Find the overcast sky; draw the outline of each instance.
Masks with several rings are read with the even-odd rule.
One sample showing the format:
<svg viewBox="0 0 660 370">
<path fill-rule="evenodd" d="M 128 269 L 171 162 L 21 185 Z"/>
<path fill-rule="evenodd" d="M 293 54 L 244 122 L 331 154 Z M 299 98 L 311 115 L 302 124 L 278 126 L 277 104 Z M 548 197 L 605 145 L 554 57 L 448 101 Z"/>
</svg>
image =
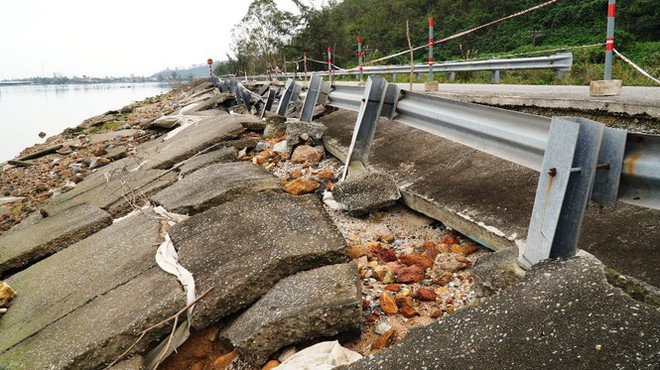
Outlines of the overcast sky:
<svg viewBox="0 0 660 370">
<path fill-rule="evenodd" d="M 205 64 L 208 58 L 225 58 L 230 45 L 231 28 L 245 15 L 251 0 L 210 1 L 192 0 L 173 2 L 158 0 L 120 0 L 104 1 L 82 0 L 3 0 L 0 5 L 0 80 L 41 76 L 53 76 L 57 72 L 69 77 L 86 75 L 93 77 L 143 75 L 147 76 L 166 68 L 187 67 L 193 64 Z M 291 10 L 296 8 L 290 0 L 275 0 L 281 8 Z"/>
</svg>

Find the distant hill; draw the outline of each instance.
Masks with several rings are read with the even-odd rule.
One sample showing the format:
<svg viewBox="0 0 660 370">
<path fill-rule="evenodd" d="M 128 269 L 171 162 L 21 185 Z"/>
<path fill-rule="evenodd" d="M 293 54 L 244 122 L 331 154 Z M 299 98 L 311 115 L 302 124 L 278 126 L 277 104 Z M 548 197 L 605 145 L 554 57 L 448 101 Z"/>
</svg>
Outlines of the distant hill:
<svg viewBox="0 0 660 370">
<path fill-rule="evenodd" d="M 193 65 L 187 68 L 177 68 L 173 69 L 167 68 L 164 70 L 154 73 L 152 77 L 160 81 L 172 78 L 177 79 L 182 79 L 186 80 L 203 77 L 207 77 L 209 75 L 208 66 L 207 64 L 200 64 L 198 65 Z M 213 66 L 215 68 L 220 62 L 216 62 Z"/>
</svg>

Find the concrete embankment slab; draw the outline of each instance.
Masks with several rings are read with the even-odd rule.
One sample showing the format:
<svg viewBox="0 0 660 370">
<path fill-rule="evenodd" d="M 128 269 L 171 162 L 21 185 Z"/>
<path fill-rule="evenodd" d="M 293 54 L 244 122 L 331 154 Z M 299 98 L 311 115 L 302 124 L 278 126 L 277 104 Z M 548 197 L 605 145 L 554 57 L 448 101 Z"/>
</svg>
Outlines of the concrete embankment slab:
<svg viewBox="0 0 660 370">
<path fill-rule="evenodd" d="M 362 299 L 357 267 L 355 263 L 326 266 L 287 277 L 281 280 L 258 301 L 233 321 L 219 335 L 230 341 L 243 360 L 259 365 L 263 364 L 270 354 L 285 346 L 316 338 L 333 336 L 341 332 L 359 327 L 362 317 L 361 303 Z"/>
<path fill-rule="evenodd" d="M 25 227 L 15 232 L 0 236 L 0 276 L 4 275 L 9 271 L 23 267 L 61 250 L 76 242 L 85 238 L 108 226 L 112 223 L 112 217 L 106 212 L 86 204 L 82 204 L 68 209 L 51 217 L 43 218 L 36 223 Z"/>
<path fill-rule="evenodd" d="M 49 368 L 88 369 L 101 369 L 119 357 L 140 335 L 141 331 L 173 315 L 186 305 L 185 295 L 177 280 L 157 267 L 153 267 L 111 290 L 103 294 L 99 292 L 74 311 L 49 325 L 0 355 L 0 363 L 11 369 L 45 369 Z M 147 334 L 139 343 L 136 350 L 142 352 L 167 335 L 172 326 L 166 325 Z"/>
<path fill-rule="evenodd" d="M 172 227 L 170 235 L 179 255 L 180 263 L 195 276 L 198 291 L 203 291 L 211 287 L 216 287 L 196 306 L 192 321 L 194 328 L 202 328 L 246 307 L 261 297 L 278 281 L 288 275 L 326 265 L 347 262 L 344 239 L 323 208 L 319 199 L 313 196 L 294 196 L 286 194 L 260 194 L 241 198 L 210 209 Z"/>
<path fill-rule="evenodd" d="M 569 369 L 608 369 L 612 368 L 655 369 L 660 362 L 660 313 L 654 308 L 634 300 L 618 289 L 608 284 L 601 264 L 593 258 L 576 257 L 568 260 L 541 262 L 529 271 L 524 281 L 498 295 L 492 296 L 479 306 L 462 310 L 440 321 L 411 331 L 404 340 L 389 349 L 345 367 L 352 370 L 365 369 L 466 369 L 470 368 L 509 369 L 533 369 L 546 368 Z"/>
<path fill-rule="evenodd" d="M 138 149 L 138 156 L 142 158 L 149 159 L 144 168 L 151 169 L 167 169 L 171 167 L 176 163 L 186 159 L 211 146 L 226 140 L 234 139 L 245 130 L 241 124 L 242 121 L 260 120 L 257 117 L 244 115 L 224 115 L 204 119 L 184 128 L 174 136 L 166 140 L 153 145 L 145 149 Z"/>
<path fill-rule="evenodd" d="M 248 162 L 235 162 L 237 163 L 216 164 L 205 167 L 189 175 L 167 188 L 154 195 L 151 199 L 157 204 L 161 205 L 171 212 L 182 214 L 194 214 L 242 196 L 250 196 L 256 193 L 265 191 L 274 192 L 281 191 L 280 180 L 262 167 Z"/>
<path fill-rule="evenodd" d="M 178 168 L 179 173 L 183 176 L 185 176 L 197 170 L 212 164 L 219 163 L 225 163 L 235 161 L 237 158 L 237 150 L 232 147 L 224 147 L 186 160 L 185 163 Z"/>
<path fill-rule="evenodd" d="M 537 172 L 394 121 L 380 119 L 369 158 L 369 166 L 392 175 L 399 186 L 405 203 L 411 208 L 441 221 L 447 225 L 495 250 L 513 246 L 526 238 L 539 176 Z M 618 203 L 616 210 L 601 210 L 597 207 L 590 207 L 585 218 L 580 246 L 622 273 L 634 276 L 656 286 L 660 286 L 660 264 L 653 262 L 660 259 L 660 249 L 656 246 L 660 237 L 660 211 Z M 357 113 L 342 110 L 323 117 L 320 121 L 328 126 L 324 139 L 325 145 L 332 154 L 343 160 L 347 153 Z"/>
<path fill-rule="evenodd" d="M 127 283 L 155 266 L 155 250 L 160 241 L 159 231 L 160 223 L 155 214 L 147 209 L 118 222 L 10 277 L 7 282 L 17 293 L 10 310 L 0 319 L 0 354 L 42 331 L 46 327 L 68 316 L 75 315 L 75 311 L 97 298 Z M 140 300 L 140 295 L 147 293 L 139 289 L 132 298 L 124 297 L 115 301 L 116 310 Z M 102 320 L 98 320 L 99 325 L 103 325 Z"/>
</svg>

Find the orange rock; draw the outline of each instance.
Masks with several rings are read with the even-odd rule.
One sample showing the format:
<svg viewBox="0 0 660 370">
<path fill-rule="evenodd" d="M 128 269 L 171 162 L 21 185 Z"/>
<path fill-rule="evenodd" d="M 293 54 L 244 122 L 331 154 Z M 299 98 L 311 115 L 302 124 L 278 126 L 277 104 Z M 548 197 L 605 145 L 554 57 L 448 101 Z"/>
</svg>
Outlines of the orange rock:
<svg viewBox="0 0 660 370">
<path fill-rule="evenodd" d="M 447 271 L 443 271 L 439 276 L 434 277 L 433 281 L 437 284 L 443 286 L 447 284 L 453 280 L 453 275 L 452 273 Z"/>
<path fill-rule="evenodd" d="M 411 297 L 406 295 L 401 294 L 397 294 L 396 298 L 395 299 L 396 302 L 399 307 L 404 307 L 408 306 L 412 307 L 414 303 Z"/>
<path fill-rule="evenodd" d="M 300 177 L 302 176 L 302 172 L 298 169 L 295 169 L 291 171 L 289 175 L 291 179 L 292 178 L 295 179 Z"/>
<path fill-rule="evenodd" d="M 280 365 L 280 362 L 277 360 L 270 360 L 263 366 L 261 370 L 271 370 Z"/>
<path fill-rule="evenodd" d="M 326 169 L 322 169 L 317 175 L 320 180 L 330 180 L 334 178 L 334 173 L 331 171 Z"/>
<path fill-rule="evenodd" d="M 392 328 L 387 331 L 381 335 L 372 343 L 371 348 L 372 351 L 377 351 L 390 346 L 395 342 L 396 337 L 394 334 L 397 332 Z"/>
<path fill-rule="evenodd" d="M 445 235 L 441 240 L 441 244 L 451 245 L 455 244 L 459 244 L 459 240 L 453 235 Z"/>
<path fill-rule="evenodd" d="M 379 301 L 381 309 L 388 315 L 393 315 L 397 313 L 398 313 L 398 308 L 394 298 L 388 291 L 384 291 L 381 295 Z"/>
<path fill-rule="evenodd" d="M 258 165 L 262 165 L 268 161 L 268 158 L 261 155 L 253 157 L 252 161 L 253 163 Z"/>
<path fill-rule="evenodd" d="M 397 278 L 396 283 L 418 283 L 425 278 L 425 270 L 417 265 L 407 267 L 401 268 L 397 274 Z"/>
<path fill-rule="evenodd" d="M 399 292 L 401 289 L 400 285 L 396 284 L 389 284 L 384 287 L 385 291 L 386 290 L 394 292 Z"/>
<path fill-rule="evenodd" d="M 458 244 L 452 244 L 451 247 L 450 252 L 456 254 L 461 254 L 462 249 L 460 245 Z"/>
<path fill-rule="evenodd" d="M 420 287 L 415 294 L 415 298 L 425 301 L 435 301 L 437 297 L 436 293 L 431 289 L 426 287 Z"/>
<path fill-rule="evenodd" d="M 385 243 L 392 244 L 390 243 L 394 242 L 395 238 L 394 234 L 390 233 L 386 233 L 388 234 L 380 235 L 376 239 Z"/>
<path fill-rule="evenodd" d="M 368 242 L 367 245 L 372 253 L 378 253 L 382 250 L 382 246 L 380 242 L 378 242 L 370 241 L 372 242 Z"/>
<path fill-rule="evenodd" d="M 309 165 L 310 164 L 316 164 L 320 162 L 324 155 L 323 151 L 307 145 L 299 145 L 294 151 L 291 157 L 291 161 L 294 163 L 301 163 Z"/>
<path fill-rule="evenodd" d="M 422 248 L 426 250 L 427 249 L 435 249 L 436 245 L 434 242 L 428 240 L 423 243 Z"/>
<path fill-rule="evenodd" d="M 368 246 L 364 244 L 359 244 L 361 245 L 356 245 L 348 247 L 347 250 L 348 254 L 351 259 L 357 259 L 363 256 L 368 256 L 368 257 L 372 256 L 371 250 Z"/>
<path fill-rule="evenodd" d="M 425 269 L 430 268 L 433 264 L 434 260 L 425 255 L 418 253 L 410 253 L 412 254 L 407 254 L 400 257 L 400 261 L 409 266 L 415 265 Z"/>
<path fill-rule="evenodd" d="M 285 183 L 284 187 L 284 191 L 290 194 L 296 195 L 300 195 L 309 193 L 313 192 L 320 187 L 319 183 L 313 180 L 306 178 L 298 178 L 296 179 Z"/>
<path fill-rule="evenodd" d="M 237 356 L 237 355 L 236 351 L 233 351 L 229 353 L 219 357 L 215 360 L 213 364 L 213 368 L 216 370 L 224 370 L 228 368 L 232 362 Z"/>
<path fill-rule="evenodd" d="M 437 310 L 432 311 L 430 315 L 430 317 L 436 319 L 434 318 L 438 318 L 444 315 L 444 311 L 440 309 L 435 309 Z"/>
<path fill-rule="evenodd" d="M 379 259 L 384 262 L 392 262 L 397 260 L 396 251 L 397 250 L 391 249 L 382 249 L 378 254 Z"/>
<path fill-rule="evenodd" d="M 436 250 L 440 253 L 450 253 L 450 249 L 448 245 L 446 244 L 440 244 L 436 246 Z"/>
<path fill-rule="evenodd" d="M 411 318 L 418 314 L 416 310 L 410 306 L 403 306 L 400 311 L 401 311 L 402 316 L 406 317 L 407 318 Z"/>
<path fill-rule="evenodd" d="M 479 249 L 479 247 L 475 245 L 469 245 L 467 246 L 461 246 L 461 250 L 460 254 L 464 255 L 465 256 L 472 254 L 478 251 Z"/>
</svg>

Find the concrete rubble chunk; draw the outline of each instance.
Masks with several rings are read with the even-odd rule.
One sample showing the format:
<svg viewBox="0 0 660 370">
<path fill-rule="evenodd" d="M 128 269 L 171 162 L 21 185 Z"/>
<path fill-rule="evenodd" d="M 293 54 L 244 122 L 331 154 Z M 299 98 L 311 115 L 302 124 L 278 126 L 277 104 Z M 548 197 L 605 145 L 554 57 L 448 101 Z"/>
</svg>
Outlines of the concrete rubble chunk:
<svg viewBox="0 0 660 370">
<path fill-rule="evenodd" d="M 121 355 L 140 335 L 141 331 L 173 315 L 186 305 L 185 294 L 176 279 L 156 266 L 104 294 L 99 293 L 74 311 L 49 325 L 0 355 L 0 363 L 11 369 L 102 369 Z M 129 354 L 144 352 L 168 335 L 171 330 L 171 326 L 166 325 L 149 332 Z M 140 367 L 127 367 L 132 370 Z"/>
<path fill-rule="evenodd" d="M 481 305 L 459 311 L 439 322 L 411 330 L 403 340 L 389 349 L 345 367 L 345 369 L 454 369 L 483 368 L 485 363 L 489 369 L 536 369 L 540 368 L 583 369 L 625 368 L 636 369 L 654 369 L 660 362 L 658 347 L 660 340 L 660 313 L 654 308 L 634 300 L 619 289 L 611 286 L 606 279 L 603 265 L 593 257 L 576 257 L 567 260 L 542 262 L 531 268 L 524 281 L 497 295 L 489 297 Z"/>
<path fill-rule="evenodd" d="M 246 119 L 252 119 L 237 115 L 221 115 L 203 119 L 184 128 L 174 136 L 164 141 L 160 141 L 153 145 L 148 146 L 144 148 L 138 148 L 138 156 L 148 161 L 144 166 L 145 169 L 170 169 L 175 163 L 180 162 L 196 154 L 199 152 L 223 141 L 234 139 L 244 131 L 241 122 Z"/>
<path fill-rule="evenodd" d="M 167 116 L 159 117 L 151 123 L 151 125 L 157 127 L 166 129 L 170 129 L 181 124 L 182 119 L 180 116 L 176 115 L 169 115 Z"/>
<path fill-rule="evenodd" d="M 197 170 L 212 164 L 221 163 L 228 163 L 236 160 L 238 151 L 232 147 L 224 147 L 219 149 L 190 158 L 178 167 L 179 173 L 184 176 L 185 176 Z"/>
<path fill-rule="evenodd" d="M 324 134 L 327 129 L 325 125 L 313 122 L 306 122 L 298 120 L 291 120 L 287 122 L 286 131 L 286 136 L 287 144 L 291 147 L 301 143 L 309 145 L 315 145 L 319 143 Z"/>
<path fill-rule="evenodd" d="M 193 327 L 197 329 L 203 328 L 241 309 L 245 308 L 265 294 L 276 282 L 288 275 L 326 265 L 347 262 L 344 238 L 332 222 L 316 196 L 293 196 L 286 194 L 260 194 L 249 197 L 243 197 L 210 209 L 172 227 L 170 236 L 179 254 L 180 263 L 195 276 L 198 291 L 203 291 L 211 287 L 216 287 L 196 306 L 192 321 Z"/>
<path fill-rule="evenodd" d="M 234 320 L 219 335 L 230 342 L 243 360 L 260 366 L 273 353 L 279 349 L 288 345 L 317 338 L 334 336 L 341 332 L 354 329 L 361 324 L 361 304 L 362 298 L 357 266 L 355 263 L 326 266 L 287 277 L 281 280 L 258 301 Z"/>
<path fill-rule="evenodd" d="M 333 190 L 333 196 L 336 201 L 345 206 L 349 214 L 356 216 L 363 216 L 373 211 L 393 205 L 401 196 L 397 186 L 392 176 L 384 173 L 367 170 L 362 170 L 359 174 L 350 176 L 344 181 L 338 183 Z"/>
<path fill-rule="evenodd" d="M 108 226 L 112 223 L 112 217 L 106 212 L 86 204 L 81 204 L 68 209 L 51 217 L 43 218 L 35 224 L 27 226 L 16 232 L 0 236 L 0 277 L 8 272 L 26 266 L 61 250 L 87 237 Z"/>
<path fill-rule="evenodd" d="M 8 278 L 7 282 L 17 293 L 11 308 L 0 320 L 0 332 L 9 334 L 0 336 L 0 354 L 39 332 L 44 328 L 69 315 L 91 300 L 125 284 L 156 265 L 154 257 L 157 245 L 162 241 L 159 235 L 160 223 L 153 211 L 144 209 L 53 255 Z M 130 302 L 125 297 L 114 302 L 115 310 L 119 310 Z"/>
<path fill-rule="evenodd" d="M 483 256 L 478 259 L 472 267 L 471 272 L 475 278 L 475 290 L 479 296 L 483 297 L 498 293 L 516 284 L 524 279 L 526 272 L 518 265 L 518 256 L 519 252 L 517 247 L 511 247 L 494 252 Z"/>
<path fill-rule="evenodd" d="M 274 192 L 280 191 L 281 187 L 279 179 L 260 166 L 255 165 L 250 162 L 236 162 L 232 163 L 222 163 L 210 165 L 190 174 L 174 184 L 156 194 L 151 198 L 153 202 L 164 207 L 169 211 L 182 214 L 191 214 L 198 213 L 241 196 L 249 196 L 255 193 L 267 191 Z"/>
</svg>

